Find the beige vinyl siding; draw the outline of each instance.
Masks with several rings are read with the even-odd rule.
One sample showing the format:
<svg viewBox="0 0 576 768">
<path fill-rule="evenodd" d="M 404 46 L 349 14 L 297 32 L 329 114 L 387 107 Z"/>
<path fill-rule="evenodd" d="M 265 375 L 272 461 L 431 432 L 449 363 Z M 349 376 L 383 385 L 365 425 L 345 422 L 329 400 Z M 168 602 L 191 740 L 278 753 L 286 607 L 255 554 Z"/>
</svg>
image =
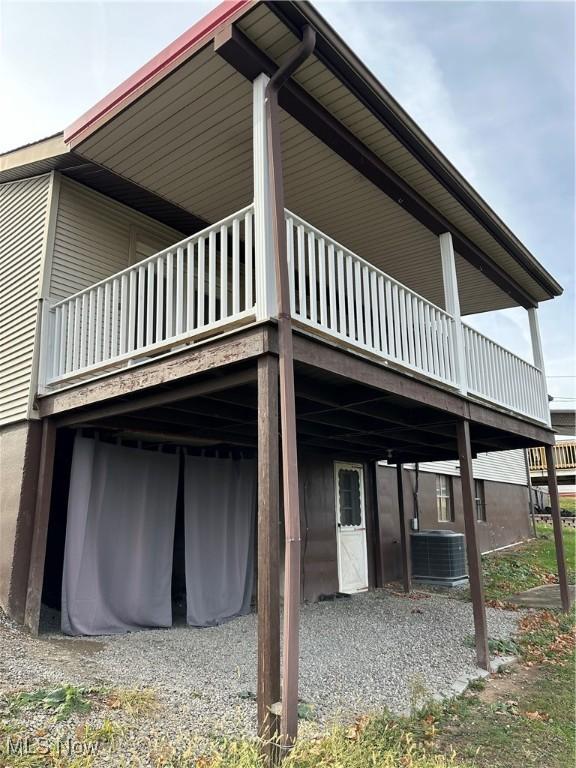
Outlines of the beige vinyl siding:
<svg viewBox="0 0 576 768">
<path fill-rule="evenodd" d="M 475 479 L 509 483 L 520 485 L 527 485 L 527 475 L 523 449 L 514 450 L 493 452 L 478 454 L 477 458 L 473 459 L 473 475 Z M 460 476 L 459 461 L 440 461 L 438 462 L 424 462 L 419 465 L 420 471 L 453 476 Z M 406 464 L 406 469 L 415 466 Z"/>
<path fill-rule="evenodd" d="M 117 202 L 68 179 L 62 177 L 61 182 L 53 248 L 50 284 L 50 299 L 55 300 L 63 299 L 124 269 L 129 266 L 131 253 L 140 239 L 151 243 L 159 250 L 181 239 L 182 234 Z"/>
<path fill-rule="evenodd" d="M 27 418 L 33 369 L 38 303 L 45 239 L 50 181 L 49 174 L 25 180 L 0 185 L 0 425 Z"/>
</svg>

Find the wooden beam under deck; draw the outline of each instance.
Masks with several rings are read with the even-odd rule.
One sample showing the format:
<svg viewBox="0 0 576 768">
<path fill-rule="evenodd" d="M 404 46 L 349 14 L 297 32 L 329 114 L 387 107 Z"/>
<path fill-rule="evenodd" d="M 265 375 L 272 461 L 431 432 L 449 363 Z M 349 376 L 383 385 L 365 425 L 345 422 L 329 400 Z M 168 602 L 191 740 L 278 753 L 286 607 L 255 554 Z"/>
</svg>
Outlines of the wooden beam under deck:
<svg viewBox="0 0 576 768">
<path fill-rule="evenodd" d="M 271 340 L 270 328 L 263 325 L 255 325 L 245 330 L 197 343 L 179 352 L 130 368 L 124 369 L 85 383 L 79 382 L 76 386 L 52 393 L 38 398 L 39 415 L 43 417 L 59 415 L 75 409 L 108 402 L 156 387 L 174 383 L 185 378 L 202 374 L 220 372 L 227 367 L 243 361 L 254 360 L 261 355 L 273 350 L 268 347 Z"/>
<path fill-rule="evenodd" d="M 232 388 L 256 380 L 254 368 L 225 374 L 216 378 L 211 378 L 181 387 L 177 386 L 159 391 L 142 397 L 125 400 L 100 407 L 79 410 L 58 418 L 58 426 L 71 426 L 83 423 L 89 423 L 91 419 L 111 418 L 124 415 L 131 415 L 136 412 L 187 400 L 187 399 Z M 176 419 L 175 423 L 183 424 L 183 417 Z M 164 415 L 161 421 L 169 421 Z"/>
<path fill-rule="evenodd" d="M 442 412 L 456 418 L 464 418 L 477 424 L 487 426 L 525 438 L 530 442 L 548 445 L 554 444 L 554 434 L 550 429 L 513 415 L 495 406 L 484 406 L 460 396 L 441 385 L 434 385 L 421 380 L 407 373 L 400 373 L 384 364 L 374 363 L 365 359 L 360 354 L 352 354 L 336 349 L 333 345 L 316 341 L 310 335 L 295 334 L 294 347 L 295 361 L 313 369 L 317 369 L 380 391 L 385 394 L 395 395 L 408 401 L 418 402 L 419 406 Z"/>
<path fill-rule="evenodd" d="M 411 462 L 457 457 L 455 422 L 463 417 L 471 421 L 472 446 L 474 453 L 553 443 L 552 431 L 493 407 L 462 397 L 444 385 L 431 383 L 356 353 L 343 350 L 298 331 L 294 335 L 299 444 L 304 448 L 367 460 L 382 458 L 388 450 L 394 450 L 394 461 Z M 277 354 L 277 329 L 273 322 L 259 324 L 230 335 L 206 341 L 160 359 L 39 398 L 40 414 L 58 416 L 58 426 L 98 425 L 132 431 L 184 436 L 185 425 L 198 441 L 255 446 L 257 437 L 256 360 L 267 353 Z"/>
</svg>

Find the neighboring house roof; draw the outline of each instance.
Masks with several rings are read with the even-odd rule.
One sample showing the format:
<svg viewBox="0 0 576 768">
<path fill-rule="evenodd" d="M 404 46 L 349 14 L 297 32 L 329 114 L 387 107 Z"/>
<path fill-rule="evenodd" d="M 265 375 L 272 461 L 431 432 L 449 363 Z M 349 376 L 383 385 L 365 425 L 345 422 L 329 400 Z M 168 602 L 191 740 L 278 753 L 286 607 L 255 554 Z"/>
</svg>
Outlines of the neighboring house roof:
<svg viewBox="0 0 576 768">
<path fill-rule="evenodd" d="M 110 154 L 118 135 L 123 141 L 149 98 L 166 99 L 183 72 L 194 57 L 201 59 L 210 77 L 216 66 L 206 62 L 224 59 L 243 76 L 251 80 L 260 64 L 272 73 L 285 52 L 297 43 L 304 25 L 309 23 L 318 31 L 315 54 L 295 76 L 295 87 L 310 98 L 377 162 L 386 164 L 389 181 L 407 194 L 392 196 L 393 202 L 413 215 L 420 210 L 419 222 L 435 234 L 450 228 L 455 238 L 456 250 L 462 258 L 461 270 L 468 269 L 468 294 L 464 301 L 470 312 L 521 304 L 527 307 L 561 294 L 562 288 L 514 235 L 309 3 L 287 1 L 227 0 L 212 11 L 66 129 L 63 139 L 75 155 L 135 182 L 201 219 L 212 220 L 230 211 L 212 210 L 192 195 L 182 195 L 182 181 L 176 178 L 171 188 L 164 180 L 156 186 L 142 182 L 142 165 L 119 163 Z M 284 131 L 294 144 L 303 144 L 303 135 L 291 112 Z M 371 260 L 373 256 L 358 232 L 353 235 L 351 247 Z M 332 219 L 317 225 L 334 234 L 342 214 L 334 209 Z M 228 192 L 248 182 L 239 175 L 229 182 Z M 236 170 L 240 163 L 227 146 L 229 165 Z M 175 141 L 177 146 L 186 140 L 186 125 Z M 226 97 L 233 107 L 238 91 L 233 89 Z M 238 158 L 246 148 L 239 140 L 235 143 Z M 429 294 L 437 294 L 441 287 L 430 285 Z M 427 246 L 422 236 L 421 253 L 427 255 Z M 398 258 L 406 261 L 410 256 L 398 251 Z M 235 39 L 230 39 L 230 26 L 234 25 Z M 179 126 L 170 124 L 170 132 L 175 133 Z M 358 198 L 359 210 L 368 215 Z M 386 271 L 387 264 L 375 264 Z M 222 105 L 230 112 L 228 100 Z M 0 181 L 5 180 L 0 166 Z M 473 295 L 483 295 L 482 302 Z"/>
<path fill-rule="evenodd" d="M 556 432 L 562 435 L 576 435 L 576 409 L 553 409 L 551 412 L 551 426 Z"/>
</svg>

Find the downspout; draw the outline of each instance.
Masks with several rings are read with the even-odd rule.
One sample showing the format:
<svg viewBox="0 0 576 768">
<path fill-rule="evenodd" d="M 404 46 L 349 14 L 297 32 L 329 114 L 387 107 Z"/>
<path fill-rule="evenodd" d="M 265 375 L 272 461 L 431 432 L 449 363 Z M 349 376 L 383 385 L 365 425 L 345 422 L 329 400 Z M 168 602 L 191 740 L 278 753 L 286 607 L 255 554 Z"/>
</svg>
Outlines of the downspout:
<svg viewBox="0 0 576 768">
<path fill-rule="evenodd" d="M 532 527 L 534 538 L 537 538 L 537 532 L 535 516 L 534 500 L 533 489 L 531 479 L 529 458 L 528 449 L 523 449 L 527 480 L 527 485 L 529 497 L 529 509 Z"/>
<path fill-rule="evenodd" d="M 292 331 L 284 204 L 282 153 L 279 120 L 278 91 L 313 52 L 316 40 L 316 32 L 311 26 L 304 26 L 302 41 L 287 61 L 277 70 L 268 83 L 265 94 L 268 146 L 269 193 L 271 198 L 272 222 L 276 275 L 278 320 L 280 412 L 285 530 L 285 572 L 283 617 L 284 631 L 283 638 L 281 737 L 283 745 L 289 748 L 296 739 L 298 722 L 299 628 L 301 558 L 299 496 Z"/>
<path fill-rule="evenodd" d="M 419 496 L 419 464 L 417 461 L 414 466 L 414 475 L 413 498 L 413 503 L 414 515 L 412 520 L 411 529 L 416 531 L 420 531 L 420 519 Z"/>
</svg>

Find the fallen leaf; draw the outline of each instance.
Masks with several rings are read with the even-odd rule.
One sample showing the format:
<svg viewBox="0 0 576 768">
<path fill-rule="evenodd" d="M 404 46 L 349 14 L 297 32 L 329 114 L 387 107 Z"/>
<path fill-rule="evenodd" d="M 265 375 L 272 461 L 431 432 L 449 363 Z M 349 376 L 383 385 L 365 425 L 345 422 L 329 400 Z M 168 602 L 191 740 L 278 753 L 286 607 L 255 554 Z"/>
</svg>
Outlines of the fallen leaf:
<svg viewBox="0 0 576 768">
<path fill-rule="evenodd" d="M 537 711 L 533 711 L 531 712 L 525 712 L 524 715 L 527 719 L 547 722 L 550 718 L 548 714 Z"/>
</svg>

